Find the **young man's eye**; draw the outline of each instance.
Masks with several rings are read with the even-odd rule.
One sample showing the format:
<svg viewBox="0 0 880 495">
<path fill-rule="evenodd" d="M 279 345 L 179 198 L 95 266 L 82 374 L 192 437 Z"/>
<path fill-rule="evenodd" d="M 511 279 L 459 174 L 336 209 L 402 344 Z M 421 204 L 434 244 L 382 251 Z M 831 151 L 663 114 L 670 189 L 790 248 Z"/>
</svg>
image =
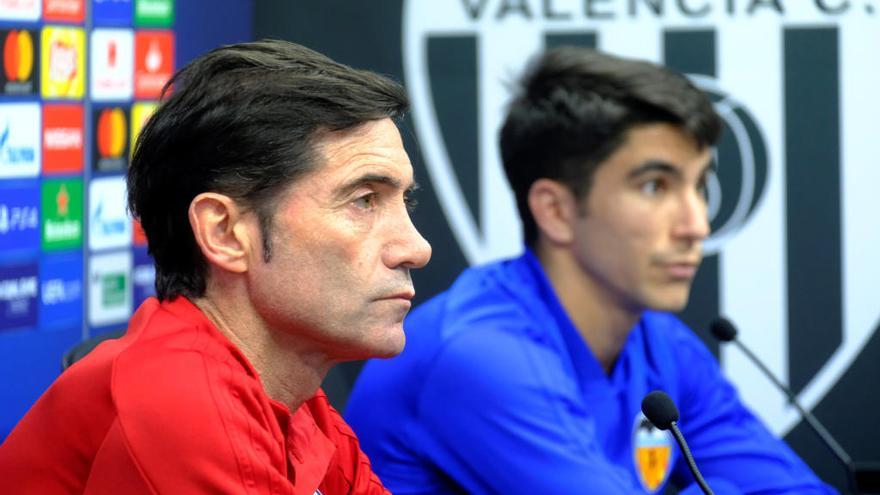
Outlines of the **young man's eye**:
<svg viewBox="0 0 880 495">
<path fill-rule="evenodd" d="M 707 183 L 705 179 L 704 179 L 697 184 L 697 191 L 704 200 L 708 200 L 708 194 Z"/>
<path fill-rule="evenodd" d="M 665 185 L 662 180 L 658 179 L 654 179 L 644 182 L 641 186 L 641 192 L 647 195 L 655 195 L 663 191 Z"/>
<path fill-rule="evenodd" d="M 714 177 L 714 172 L 710 171 L 703 175 L 700 179 L 696 186 L 697 191 L 701 196 L 704 200 L 708 200 L 708 184 L 710 180 Z"/>
</svg>

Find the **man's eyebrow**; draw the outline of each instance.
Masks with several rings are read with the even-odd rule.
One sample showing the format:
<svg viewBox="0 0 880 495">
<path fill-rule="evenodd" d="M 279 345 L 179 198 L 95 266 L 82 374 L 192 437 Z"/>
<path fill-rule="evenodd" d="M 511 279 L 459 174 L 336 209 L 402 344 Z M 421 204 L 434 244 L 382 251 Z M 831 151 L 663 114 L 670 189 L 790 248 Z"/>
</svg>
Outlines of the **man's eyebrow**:
<svg viewBox="0 0 880 495">
<path fill-rule="evenodd" d="M 627 175 L 629 179 L 635 179 L 642 175 L 649 173 L 656 172 L 673 175 L 677 177 L 682 177 L 682 172 L 678 167 L 668 162 L 661 160 L 647 160 L 629 172 Z"/>
<path fill-rule="evenodd" d="M 369 173 L 354 178 L 338 187 L 336 195 L 342 197 L 346 196 L 358 188 L 368 184 L 381 184 L 386 185 L 394 189 L 404 189 L 403 183 L 397 178 L 387 175 L 381 174 Z M 414 182 L 405 187 L 408 193 L 418 189 L 419 185 Z"/>
</svg>

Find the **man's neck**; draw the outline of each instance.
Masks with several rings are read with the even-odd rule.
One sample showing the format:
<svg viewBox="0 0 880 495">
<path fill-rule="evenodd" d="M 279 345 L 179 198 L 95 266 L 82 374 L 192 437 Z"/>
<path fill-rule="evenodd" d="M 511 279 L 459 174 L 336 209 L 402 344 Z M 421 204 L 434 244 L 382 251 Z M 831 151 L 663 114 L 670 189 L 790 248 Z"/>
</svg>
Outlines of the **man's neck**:
<svg viewBox="0 0 880 495">
<path fill-rule="evenodd" d="M 633 325 L 637 322 L 641 314 L 625 307 L 608 290 L 587 274 L 568 251 L 553 247 L 539 246 L 535 252 L 553 287 L 555 292 L 567 314 L 591 351 L 607 374 L 611 372 L 626 342 Z"/>
<path fill-rule="evenodd" d="M 323 354 L 302 349 L 292 335 L 270 329 L 259 317 L 247 297 L 235 297 L 235 290 L 213 291 L 209 288 L 204 297 L 192 301 L 212 321 L 218 330 L 240 350 L 258 373 L 264 389 L 269 397 L 285 405 L 292 411 L 314 395 L 332 365 Z M 222 300 L 212 296 L 212 292 L 223 294 Z"/>
</svg>

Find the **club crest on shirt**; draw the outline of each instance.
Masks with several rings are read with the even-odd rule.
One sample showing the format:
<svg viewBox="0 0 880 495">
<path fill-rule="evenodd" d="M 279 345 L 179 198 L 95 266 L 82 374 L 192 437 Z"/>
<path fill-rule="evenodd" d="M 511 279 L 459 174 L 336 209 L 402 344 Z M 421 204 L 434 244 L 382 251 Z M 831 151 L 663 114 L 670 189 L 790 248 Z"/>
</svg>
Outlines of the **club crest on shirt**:
<svg viewBox="0 0 880 495">
<path fill-rule="evenodd" d="M 672 438 L 669 432 L 660 430 L 653 426 L 641 412 L 636 417 L 634 422 L 632 436 L 633 458 L 635 470 L 642 485 L 648 492 L 653 493 L 663 487 L 671 471 L 672 461 Z"/>
</svg>

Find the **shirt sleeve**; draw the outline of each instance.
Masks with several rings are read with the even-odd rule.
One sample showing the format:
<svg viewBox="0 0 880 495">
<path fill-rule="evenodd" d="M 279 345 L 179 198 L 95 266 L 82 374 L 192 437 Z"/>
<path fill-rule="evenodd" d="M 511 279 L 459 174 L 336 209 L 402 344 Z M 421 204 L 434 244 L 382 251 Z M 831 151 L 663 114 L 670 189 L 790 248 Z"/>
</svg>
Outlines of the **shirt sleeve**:
<svg viewBox="0 0 880 495">
<path fill-rule="evenodd" d="M 419 403 L 419 420 L 425 427 L 418 430 L 428 437 L 417 439 L 424 448 L 426 456 L 468 493 L 530 493 L 628 495 L 645 492 L 629 472 L 609 462 L 595 438 L 595 427 L 560 381 L 566 378 L 561 375 L 548 379 L 545 364 L 560 360 L 558 355 L 539 345 L 532 345 L 510 332 L 481 329 L 481 332 L 465 332 L 453 339 L 433 363 Z"/>
<path fill-rule="evenodd" d="M 688 363 L 688 373 L 682 373 L 682 386 L 679 407 L 681 411 L 680 427 L 704 476 L 727 481 L 747 495 L 774 494 L 822 495 L 838 493 L 832 488 L 821 482 L 803 461 L 781 440 L 772 435 L 758 418 L 745 407 L 732 385 L 722 374 L 716 360 L 692 332 L 682 326 L 676 332 L 678 363 Z M 692 479 L 683 460 L 676 467 L 674 477 Z"/>
</svg>

